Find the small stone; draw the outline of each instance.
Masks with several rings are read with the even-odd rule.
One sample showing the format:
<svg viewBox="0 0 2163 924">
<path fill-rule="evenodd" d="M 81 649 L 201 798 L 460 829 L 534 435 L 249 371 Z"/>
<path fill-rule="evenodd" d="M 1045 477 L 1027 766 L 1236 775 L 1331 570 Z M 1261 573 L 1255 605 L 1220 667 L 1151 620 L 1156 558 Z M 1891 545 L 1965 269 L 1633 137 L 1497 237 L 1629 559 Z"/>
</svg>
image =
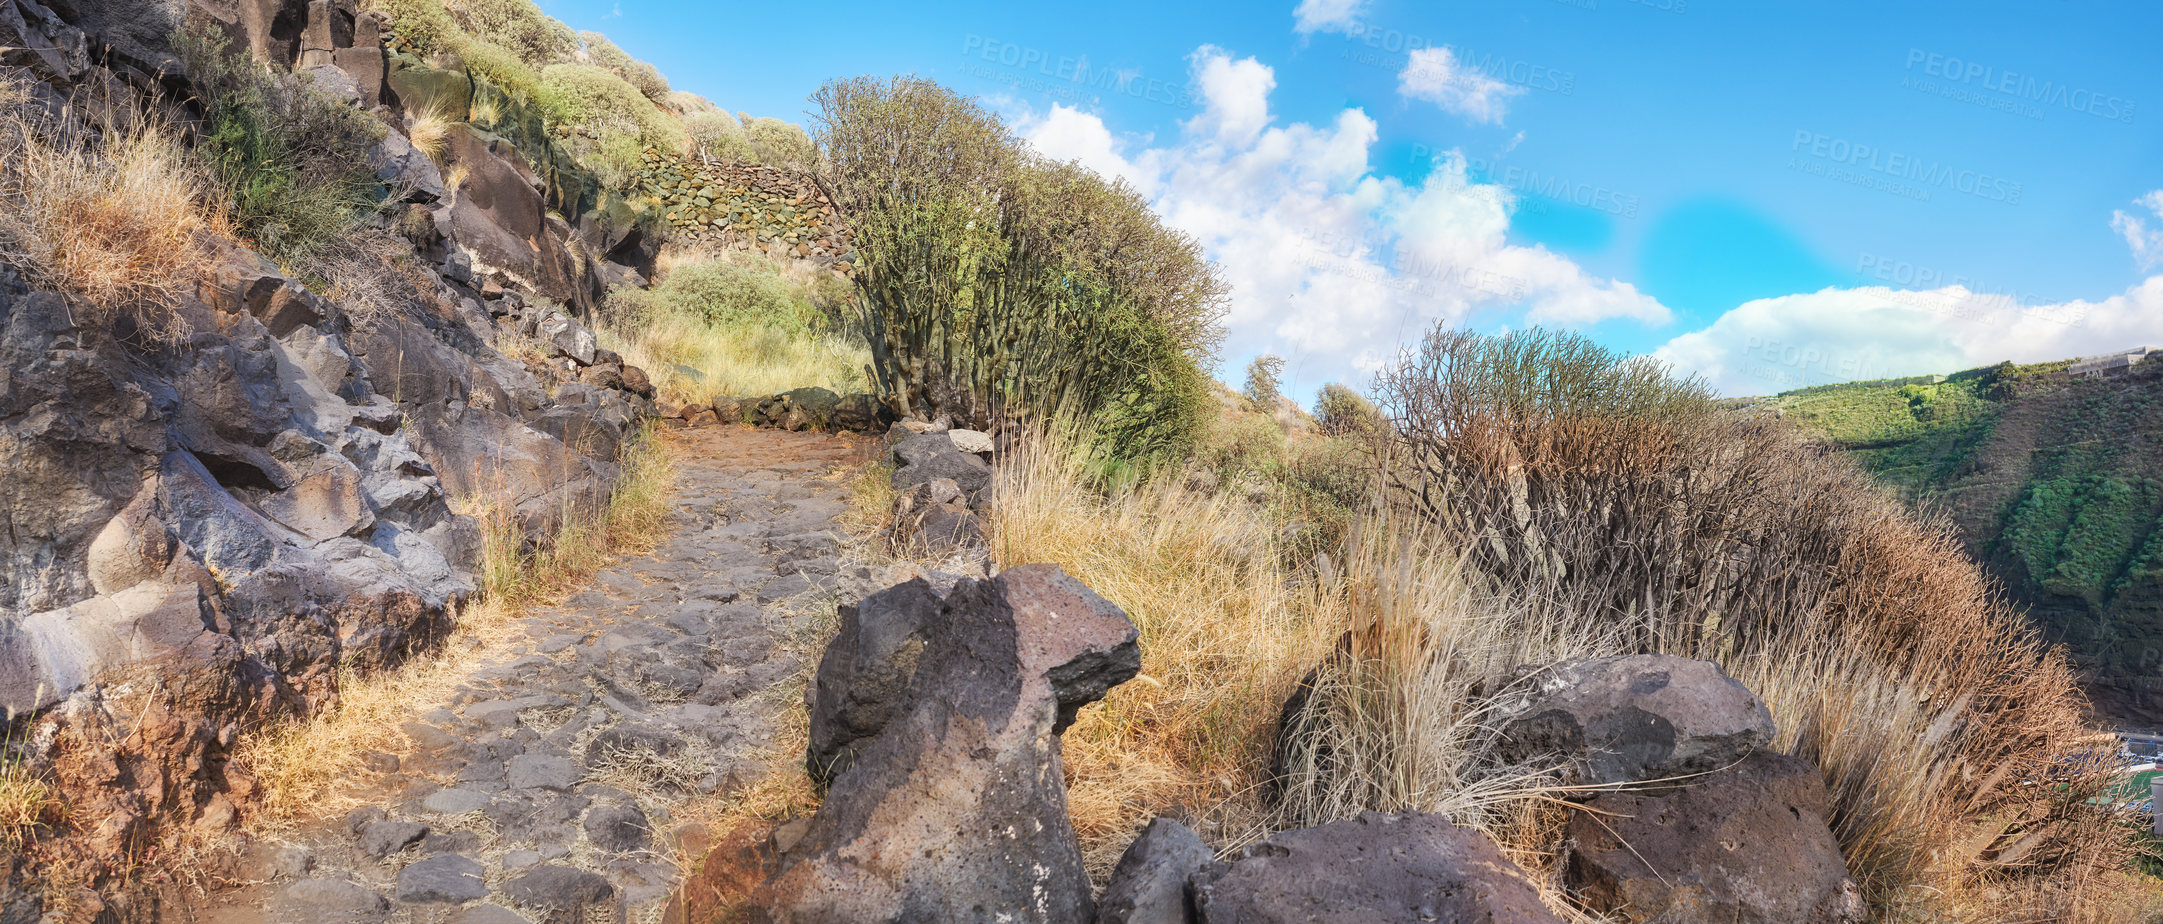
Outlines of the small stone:
<svg viewBox="0 0 2163 924">
<path fill-rule="evenodd" d="M 401 870 L 397 878 L 397 897 L 399 901 L 411 903 L 458 903 L 483 898 L 489 891 L 484 879 L 485 870 L 479 863 L 467 857 L 455 854 L 442 854 L 421 860 Z"/>
<path fill-rule="evenodd" d="M 590 871 L 564 866 L 551 865 L 538 867 L 504 884 L 504 893 L 518 904 L 552 910 L 568 910 L 603 901 L 614 895 L 614 887 L 603 877 Z"/>
<path fill-rule="evenodd" d="M 512 757 L 507 764 L 507 782 L 512 789 L 542 789 L 563 793 L 576 785 L 580 776 L 578 768 L 568 758 L 539 754 L 523 754 Z"/>
<path fill-rule="evenodd" d="M 462 910 L 450 918 L 449 924 L 531 924 L 527 918 L 499 905 L 483 904 Z"/>
<path fill-rule="evenodd" d="M 483 810 L 494 800 L 489 793 L 467 788 L 451 788 L 438 791 L 424 799 L 423 806 L 427 811 L 443 814 L 454 815 Z"/>
<path fill-rule="evenodd" d="M 320 909 L 325 916 L 340 913 L 351 915 L 374 914 L 387 910 L 390 904 L 384 896 L 363 886 L 341 879 L 320 878 L 300 881 L 286 888 L 280 895 L 288 901 Z"/>
<path fill-rule="evenodd" d="M 510 850 L 504 855 L 503 864 L 506 869 L 523 869 L 537 865 L 543 860 L 539 851 L 527 849 Z"/>
<path fill-rule="evenodd" d="M 358 841 L 358 848 L 370 857 L 381 859 L 411 847 L 430 832 L 427 826 L 415 822 L 386 820 L 368 823 L 361 830 Z"/>
<path fill-rule="evenodd" d="M 584 828 L 590 841 L 602 849 L 618 852 L 625 852 L 643 849 L 649 845 L 651 837 L 650 824 L 646 816 L 636 805 L 602 805 L 589 811 L 584 821 Z"/>
<path fill-rule="evenodd" d="M 346 825 L 349 832 L 356 836 L 370 823 L 383 820 L 387 817 L 387 813 L 381 808 L 373 806 L 364 806 L 353 810 L 346 816 Z"/>
<path fill-rule="evenodd" d="M 991 436 L 981 431 L 966 429 L 955 429 L 946 431 L 955 448 L 963 452 L 974 454 L 983 454 L 992 452 L 994 448 Z"/>
<path fill-rule="evenodd" d="M 1189 919 L 1188 881 L 1215 857 L 1193 830 L 1171 818 L 1154 819 L 1121 856 L 1097 909 L 1096 924 L 1182 924 Z"/>
<path fill-rule="evenodd" d="M 429 855 L 448 853 L 468 853 L 480 850 L 481 840 L 477 833 L 467 830 L 451 830 L 449 831 L 433 831 L 421 841 L 420 850 Z"/>
</svg>

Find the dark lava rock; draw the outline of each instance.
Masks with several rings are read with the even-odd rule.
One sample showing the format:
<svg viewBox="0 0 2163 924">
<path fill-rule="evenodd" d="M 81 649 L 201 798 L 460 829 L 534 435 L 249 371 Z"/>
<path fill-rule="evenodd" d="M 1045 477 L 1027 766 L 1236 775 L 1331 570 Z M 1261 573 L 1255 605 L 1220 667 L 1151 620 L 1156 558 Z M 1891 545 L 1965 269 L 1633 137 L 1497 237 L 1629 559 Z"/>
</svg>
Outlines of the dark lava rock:
<svg viewBox="0 0 2163 924">
<path fill-rule="evenodd" d="M 464 856 L 453 854 L 439 854 L 419 861 L 402 869 L 396 879 L 396 896 L 399 901 L 409 903 L 459 903 L 484 897 L 489 891 L 484 879 L 485 869 L 477 862 Z"/>
<path fill-rule="evenodd" d="M 408 848 L 421 840 L 429 831 L 427 826 L 415 822 L 386 820 L 367 823 L 360 829 L 357 846 L 360 851 L 373 858 L 380 859 Z"/>
<path fill-rule="evenodd" d="M 1572 818 L 1567 834 L 1574 845 L 1565 872 L 1570 887 L 1589 908 L 1627 921 L 1684 924 L 1848 924 L 1866 919 L 1866 910 L 1826 821 L 1830 801 L 1817 768 L 1804 760 L 1761 750 L 1735 766 L 1659 789 L 1600 793 Z"/>
<path fill-rule="evenodd" d="M 1207 868 L 1193 879 L 1196 920 L 1209 924 L 1378 924 L 1430 922 L 1561 924 L 1540 902 L 1533 882 L 1481 832 L 1453 825 L 1438 816 L 1417 813 L 1391 814 L 1367 812 L 1354 819 L 1278 834 L 1244 849 L 1239 859 Z"/>
<path fill-rule="evenodd" d="M 1633 655 L 1562 663 L 1543 670 L 1502 721 L 1499 754 L 1504 760 L 1521 761 L 1552 755 L 1580 758 L 1584 782 L 1602 784 L 1656 780 L 1710 771 L 1729 765 L 1768 745 L 1775 730 L 1768 709 L 1760 699 L 1712 663 L 1667 655 Z"/>
<path fill-rule="evenodd" d="M 552 910 L 569 910 L 607 900 L 614 894 L 614 888 L 604 877 L 589 871 L 572 867 L 551 865 L 538 867 L 504 884 L 504 893 L 519 905 Z"/>
<path fill-rule="evenodd" d="M 1097 910 L 1096 924 L 1187 924 L 1194 919 L 1189 886 L 1190 878 L 1214 859 L 1213 853 L 1190 828 L 1175 820 L 1161 817 L 1154 819 L 1126 850 L 1114 870 Z"/>
<path fill-rule="evenodd" d="M 805 766 L 813 779 L 824 785 L 852 765 L 858 751 L 882 731 L 904 702 L 922 650 L 925 626 L 938 615 L 944 598 L 920 577 L 872 594 L 856 605 L 839 607 L 840 628 L 823 655 L 807 697 L 810 701 L 810 742 Z"/>
<path fill-rule="evenodd" d="M 1084 921 L 1093 917 L 1091 890 L 1067 811 L 1057 733 L 1079 708 L 1139 671 L 1136 630 L 1121 611 L 1052 565 L 1030 565 L 1008 570 L 990 581 L 963 581 L 945 600 L 939 617 L 926 627 L 922 653 L 902 709 L 834 783 L 806 833 L 750 898 L 755 921 Z"/>
<path fill-rule="evenodd" d="M 623 852 L 643 849 L 650 844 L 651 828 L 647 816 L 635 805 L 621 804 L 599 806 L 589 810 L 582 824 L 590 841 L 605 850 Z"/>
</svg>

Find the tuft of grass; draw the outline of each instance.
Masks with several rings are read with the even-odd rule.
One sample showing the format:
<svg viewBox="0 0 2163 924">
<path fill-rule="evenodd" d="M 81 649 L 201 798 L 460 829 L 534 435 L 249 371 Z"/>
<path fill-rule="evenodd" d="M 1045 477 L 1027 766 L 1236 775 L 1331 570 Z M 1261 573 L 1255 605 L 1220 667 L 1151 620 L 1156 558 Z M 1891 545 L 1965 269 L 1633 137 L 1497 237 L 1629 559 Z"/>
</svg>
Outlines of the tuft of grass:
<svg viewBox="0 0 2163 924">
<path fill-rule="evenodd" d="M 142 309 L 148 321 L 163 322 L 167 311 L 193 290 L 208 257 L 200 236 L 224 233 L 222 218 L 210 204 L 211 186 L 163 123 L 146 118 L 125 126 L 107 126 L 86 143 L 36 103 L 20 80 L 0 78 L 0 259 L 22 271 L 34 284 L 70 295 L 103 314 Z M 159 322 L 147 326 L 178 336 Z"/>
<path fill-rule="evenodd" d="M 12 757 L 0 757 L 0 852 L 19 852 L 36 830 L 57 824 L 66 806 L 56 789 L 39 779 L 26 762 Z"/>
<path fill-rule="evenodd" d="M 234 750 L 234 762 L 257 780 L 261 794 L 250 819 L 259 829 L 282 830 L 358 802 L 352 794 L 352 782 L 371 778 L 362 761 L 369 752 L 398 753 L 410 745 L 401 726 L 428 704 L 445 702 L 488 657 L 489 644 L 516 630 L 518 617 L 528 608 L 553 602 L 587 584 L 593 574 L 619 554 L 650 551 L 664 532 L 674 472 L 667 444 L 647 430 L 624 444 L 617 487 L 604 510 L 562 518 L 547 536 L 534 540 L 514 518 L 484 502 L 468 499 L 463 506 L 481 522 L 484 542 L 480 594 L 456 615 L 456 630 L 433 653 L 414 657 L 396 669 L 363 675 L 349 668 L 340 669 L 336 704 L 312 716 L 285 720 L 244 733 Z"/>
<path fill-rule="evenodd" d="M 427 107 L 411 113 L 407 128 L 408 139 L 414 148 L 433 161 L 440 165 L 448 142 L 450 127 L 460 119 L 432 107 Z"/>
</svg>

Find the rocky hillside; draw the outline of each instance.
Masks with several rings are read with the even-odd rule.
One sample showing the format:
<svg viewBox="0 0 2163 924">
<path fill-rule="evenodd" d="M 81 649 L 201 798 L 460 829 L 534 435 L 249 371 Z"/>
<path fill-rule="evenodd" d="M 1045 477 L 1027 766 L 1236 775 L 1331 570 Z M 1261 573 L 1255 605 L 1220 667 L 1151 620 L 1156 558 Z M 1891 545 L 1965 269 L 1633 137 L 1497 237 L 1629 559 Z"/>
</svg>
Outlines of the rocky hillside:
<svg viewBox="0 0 2163 924">
<path fill-rule="evenodd" d="M 2075 376 L 2063 362 L 2024 367 L 2005 364 L 1946 376 L 1806 388 L 1757 403 L 1816 431 L 1912 501 L 1945 510 L 1972 552 L 2053 639 L 2068 646 L 2090 678 L 2098 706 L 2122 719 L 2152 725 L 2163 716 L 2163 540 L 2163 365 L 2146 363 L 2101 377 Z"/>
<path fill-rule="evenodd" d="M 443 636 L 476 586 L 486 518 L 544 539 L 553 523 L 603 506 L 618 478 L 618 449 L 654 409 L 645 374 L 601 347 L 582 321 L 610 283 L 638 282 L 655 249 L 629 205 L 561 151 L 523 105 L 449 59 L 433 66 L 385 52 L 383 19 L 340 0 L 54 4 L 14 0 L 0 7 L 9 142 L 7 266 L 0 268 L 0 701 L 10 722 L 4 763 L 61 787 L 68 835 L 0 856 L 0 918 L 77 890 L 76 907 L 102 907 L 90 895 L 187 832 L 214 835 L 233 827 L 255 783 L 226 760 L 238 730 L 335 702 L 340 671 L 393 665 Z M 143 173 L 144 159 L 111 158 L 115 139 L 187 152 L 208 91 L 175 48 L 182 30 L 208 31 L 264 65 L 263 87 L 306 86 L 283 99 L 360 121 L 374 137 L 372 198 L 346 239 L 369 242 L 364 272 L 328 262 L 287 269 L 229 233 L 223 198 L 190 198 L 184 173 Z M 164 182 L 201 227 L 172 254 L 130 254 L 76 223 L 141 221 L 105 191 L 128 179 Z M 90 254 L 161 262 L 173 270 L 171 290 L 113 302 L 78 285 Z"/>
</svg>

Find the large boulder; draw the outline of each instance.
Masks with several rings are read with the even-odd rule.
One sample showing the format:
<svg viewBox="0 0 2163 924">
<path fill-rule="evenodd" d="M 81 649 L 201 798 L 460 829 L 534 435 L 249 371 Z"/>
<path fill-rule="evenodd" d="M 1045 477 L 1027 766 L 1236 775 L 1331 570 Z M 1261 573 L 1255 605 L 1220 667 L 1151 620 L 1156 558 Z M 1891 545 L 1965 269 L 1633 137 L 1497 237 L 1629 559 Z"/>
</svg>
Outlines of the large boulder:
<svg viewBox="0 0 2163 924">
<path fill-rule="evenodd" d="M 1672 787 L 1602 793 L 1588 800 L 1571 821 L 1567 833 L 1572 847 L 1566 869 L 1567 883 L 1587 908 L 1636 924 L 1853 924 L 1866 919 L 1866 910 L 1827 823 L 1828 797 L 1818 770 L 1806 761 L 1761 750 L 1734 766 Z"/>
<path fill-rule="evenodd" d="M 1194 919 L 1189 883 L 1191 878 L 1214 860 L 1214 854 L 1192 829 L 1174 819 L 1158 817 L 1127 848 L 1115 868 L 1097 909 L 1096 924 L 1188 924 Z"/>
<path fill-rule="evenodd" d="M 1204 869 L 1193 878 L 1196 920 L 1209 924 L 1384 924 L 1440 921 L 1467 924 L 1561 924 L 1541 903 L 1532 880 L 1480 831 L 1453 825 L 1439 816 L 1418 813 L 1388 814 L 1367 812 L 1354 819 L 1278 834 L 1243 849 L 1239 859 Z"/>
<path fill-rule="evenodd" d="M 551 224 L 537 178 L 512 143 L 465 125 L 453 125 L 447 133 L 448 162 L 463 170 L 440 225 L 476 275 L 503 275 L 556 302 L 585 304 L 590 294 L 581 285 L 581 266 L 564 245 L 564 235 Z"/>
<path fill-rule="evenodd" d="M 1606 784 L 1656 780 L 1706 772 L 1730 765 L 1768 745 L 1775 730 L 1768 709 L 1758 697 L 1711 662 L 1666 655 L 1633 655 L 1560 663 L 1538 672 L 1525 690 L 1504 706 L 1498 755 L 1514 762 L 1557 756 L 1576 758 L 1584 783 Z"/>
<path fill-rule="evenodd" d="M 806 832 L 754 894 L 755 919 L 780 922 L 877 921 L 1087 921 L 1092 915 L 1091 889 L 1067 810 L 1057 733 L 1079 708 L 1139 671 L 1137 632 L 1121 611 L 1052 565 L 1032 565 L 1008 570 L 993 580 L 960 582 L 926 630 L 924 646 L 902 710 L 834 783 Z"/>
<path fill-rule="evenodd" d="M 857 752 L 883 731 L 905 701 L 922 651 L 927 624 L 937 618 L 944 599 L 930 584 L 919 577 L 872 594 L 854 606 L 839 607 L 840 629 L 825 651 L 806 696 L 810 706 L 809 743 L 806 768 L 813 780 L 823 786 L 854 764 Z"/>
</svg>

